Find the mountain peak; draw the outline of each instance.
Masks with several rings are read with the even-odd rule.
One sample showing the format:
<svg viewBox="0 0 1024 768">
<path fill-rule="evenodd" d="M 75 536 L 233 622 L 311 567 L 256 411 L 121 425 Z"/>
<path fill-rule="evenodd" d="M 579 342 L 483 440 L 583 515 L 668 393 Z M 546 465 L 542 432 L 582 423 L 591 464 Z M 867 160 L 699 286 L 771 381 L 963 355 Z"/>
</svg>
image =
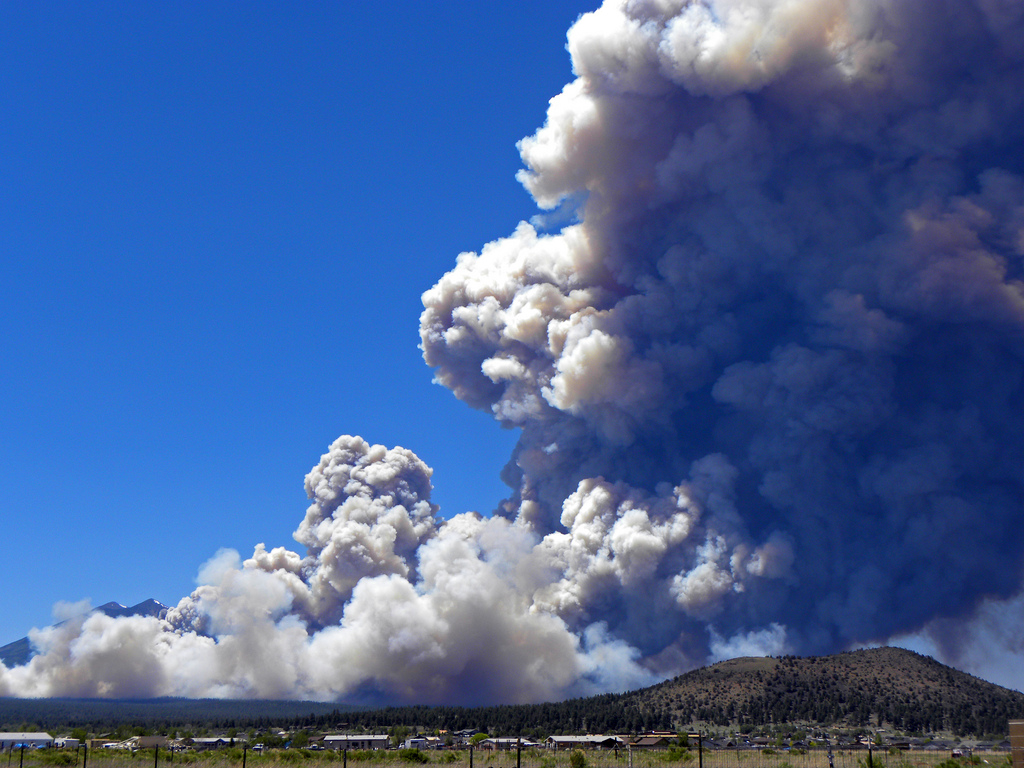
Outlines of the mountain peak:
<svg viewBox="0 0 1024 768">
<path fill-rule="evenodd" d="M 87 613 L 98 612 L 115 618 L 130 616 L 150 616 L 163 619 L 169 607 L 154 599 L 150 598 L 131 607 L 127 607 L 119 603 L 111 601 L 92 609 Z M 26 664 L 36 654 L 27 636 L 8 644 L 0 647 L 0 662 L 9 668 Z"/>
</svg>

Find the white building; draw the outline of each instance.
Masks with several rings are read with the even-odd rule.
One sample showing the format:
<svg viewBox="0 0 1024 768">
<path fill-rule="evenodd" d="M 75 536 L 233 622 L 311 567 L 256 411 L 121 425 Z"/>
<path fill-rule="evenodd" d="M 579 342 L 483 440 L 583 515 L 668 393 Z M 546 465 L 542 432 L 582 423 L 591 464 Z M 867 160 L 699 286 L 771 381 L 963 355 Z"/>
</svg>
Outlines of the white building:
<svg viewBox="0 0 1024 768">
<path fill-rule="evenodd" d="M 52 747 L 54 740 L 52 736 L 47 733 L 13 732 L 0 733 L 0 750 L 5 751 L 14 748 L 20 748 L 21 745 L 34 748 L 45 747 Z"/>
<path fill-rule="evenodd" d="M 328 735 L 323 738 L 323 745 L 325 749 L 340 750 L 348 749 L 359 750 L 368 750 L 387 749 L 390 744 L 390 738 L 387 734 L 381 735 L 358 734 L 360 735 Z"/>
<path fill-rule="evenodd" d="M 545 743 L 548 748 L 559 749 L 611 749 L 624 747 L 625 743 L 620 737 L 603 735 L 567 736 L 550 736 Z"/>
</svg>

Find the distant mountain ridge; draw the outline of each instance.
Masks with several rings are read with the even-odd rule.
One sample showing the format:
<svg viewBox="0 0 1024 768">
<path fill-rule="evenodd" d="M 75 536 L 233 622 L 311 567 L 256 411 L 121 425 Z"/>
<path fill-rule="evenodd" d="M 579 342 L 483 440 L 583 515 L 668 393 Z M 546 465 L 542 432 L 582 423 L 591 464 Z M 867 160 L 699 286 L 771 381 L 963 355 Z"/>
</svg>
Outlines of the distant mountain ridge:
<svg viewBox="0 0 1024 768">
<path fill-rule="evenodd" d="M 154 599 L 150 598 L 134 606 L 128 607 L 116 602 L 110 602 L 93 609 L 89 612 L 101 612 L 111 617 L 138 616 L 150 616 L 161 618 L 166 614 L 168 607 Z M 9 668 L 26 664 L 30 661 L 34 653 L 28 637 L 25 637 L 0 647 L 0 661 Z"/>
</svg>

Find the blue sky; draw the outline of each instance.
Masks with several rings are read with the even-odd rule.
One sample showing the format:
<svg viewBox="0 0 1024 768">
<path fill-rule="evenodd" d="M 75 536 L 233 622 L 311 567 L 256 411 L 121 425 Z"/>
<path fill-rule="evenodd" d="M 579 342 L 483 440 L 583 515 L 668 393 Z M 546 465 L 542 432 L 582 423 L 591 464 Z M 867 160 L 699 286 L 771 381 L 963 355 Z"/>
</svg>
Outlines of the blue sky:
<svg viewBox="0 0 1024 768">
<path fill-rule="evenodd" d="M 57 601 L 174 602 L 192 590 L 198 568 L 222 546 L 249 554 L 256 542 L 288 546 L 307 505 L 301 480 L 334 438 L 344 433 L 412 449 L 434 468 L 435 499 L 445 516 L 471 509 L 488 512 L 505 494 L 498 476 L 516 438 L 433 383 L 417 347 L 420 295 L 454 264 L 456 255 L 507 233 L 538 210 L 513 176 L 521 164 L 514 143 L 542 124 L 547 103 L 572 77 L 564 36 L 571 23 L 596 2 L 505 0 L 486 3 L 210 3 L 19 3 L 6 6 L 0 22 L 0 379 L 0 504 L 5 542 L 0 595 L 0 645 L 48 623 Z"/>
</svg>

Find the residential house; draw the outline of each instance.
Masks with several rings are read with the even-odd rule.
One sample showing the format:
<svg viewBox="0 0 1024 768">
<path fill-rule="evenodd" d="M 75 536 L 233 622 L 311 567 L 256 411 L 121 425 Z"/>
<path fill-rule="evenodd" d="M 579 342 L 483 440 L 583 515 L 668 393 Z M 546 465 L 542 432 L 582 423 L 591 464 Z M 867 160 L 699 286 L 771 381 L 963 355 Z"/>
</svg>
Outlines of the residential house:
<svg viewBox="0 0 1024 768">
<path fill-rule="evenodd" d="M 387 749 L 390 744 L 390 737 L 385 734 L 372 734 L 343 735 L 328 735 L 323 738 L 323 745 L 325 749 L 338 750 L 352 749 L 357 750 L 370 750 Z"/>
<path fill-rule="evenodd" d="M 663 736 L 652 736 L 651 735 L 638 737 L 629 743 L 630 748 L 635 749 L 666 749 L 670 743 L 669 739 Z"/>
<path fill-rule="evenodd" d="M 625 741 L 618 736 L 596 735 L 586 735 L 582 736 L 550 736 L 545 742 L 545 746 L 552 749 L 610 749 L 626 747 Z"/>
</svg>

